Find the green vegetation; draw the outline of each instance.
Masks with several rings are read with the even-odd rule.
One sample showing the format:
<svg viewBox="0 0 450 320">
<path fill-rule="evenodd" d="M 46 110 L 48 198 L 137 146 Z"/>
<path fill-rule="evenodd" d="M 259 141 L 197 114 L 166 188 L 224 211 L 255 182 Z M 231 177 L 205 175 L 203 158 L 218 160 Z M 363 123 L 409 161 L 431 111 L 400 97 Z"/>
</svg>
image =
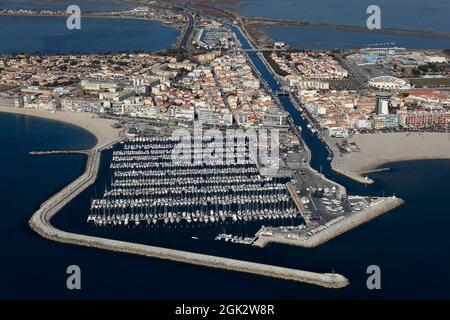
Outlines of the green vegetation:
<svg viewBox="0 0 450 320">
<path fill-rule="evenodd" d="M 288 73 L 281 69 L 277 63 L 273 60 L 271 56 L 271 52 L 263 52 L 263 54 L 266 60 L 271 66 L 276 73 L 283 77 L 288 75 Z"/>
<path fill-rule="evenodd" d="M 444 71 L 445 69 L 445 65 L 441 64 L 431 63 L 427 63 L 429 64 L 421 65 L 413 69 L 412 72 L 415 76 L 418 76 L 426 74 L 437 74 Z"/>
<path fill-rule="evenodd" d="M 415 78 L 413 79 L 408 79 L 412 85 L 416 86 L 417 87 L 450 87 L 450 78 Z"/>
<path fill-rule="evenodd" d="M 5 84 L 0 84 L 0 92 L 5 92 L 16 87 L 15 85 Z"/>
</svg>

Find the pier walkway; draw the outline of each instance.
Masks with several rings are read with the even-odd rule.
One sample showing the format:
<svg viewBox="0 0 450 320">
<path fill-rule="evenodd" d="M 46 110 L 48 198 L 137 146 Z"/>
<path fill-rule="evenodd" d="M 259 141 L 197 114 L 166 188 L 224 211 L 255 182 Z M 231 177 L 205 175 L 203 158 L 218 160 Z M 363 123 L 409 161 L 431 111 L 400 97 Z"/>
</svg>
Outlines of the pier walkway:
<svg viewBox="0 0 450 320">
<path fill-rule="evenodd" d="M 48 155 L 67 154 L 80 154 L 89 155 L 91 151 L 87 150 L 51 150 L 49 151 L 31 151 L 30 150 L 29 155 Z"/>
<path fill-rule="evenodd" d="M 253 244 L 253 246 L 264 248 L 268 243 L 278 243 L 302 247 L 311 248 L 316 247 L 344 233 L 389 211 L 403 204 L 403 200 L 399 198 L 384 198 L 373 204 L 363 211 L 356 213 L 341 220 L 327 228 L 309 237 L 297 239 L 288 239 L 285 234 L 275 233 L 271 236 L 263 236 L 260 230 L 257 234 L 258 238 Z"/>
</svg>

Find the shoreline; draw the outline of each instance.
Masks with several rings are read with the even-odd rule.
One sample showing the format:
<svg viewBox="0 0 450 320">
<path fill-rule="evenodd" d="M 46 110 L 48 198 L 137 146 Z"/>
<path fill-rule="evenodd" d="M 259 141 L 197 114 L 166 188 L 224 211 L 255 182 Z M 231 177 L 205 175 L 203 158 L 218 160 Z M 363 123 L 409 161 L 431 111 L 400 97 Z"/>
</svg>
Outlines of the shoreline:
<svg viewBox="0 0 450 320">
<path fill-rule="evenodd" d="M 365 172 L 361 172 L 361 174 L 360 174 L 350 171 L 344 170 L 340 168 L 339 168 L 333 163 L 334 157 L 331 163 L 331 166 L 332 170 L 352 180 L 361 184 L 370 185 L 375 183 L 375 181 L 366 176 L 360 175 Z"/>
<path fill-rule="evenodd" d="M 28 223 L 35 232 L 47 239 L 62 243 L 92 248 L 138 255 L 172 261 L 225 270 L 234 271 L 300 282 L 334 289 L 346 287 L 349 283 L 348 279 L 339 274 L 319 273 L 245 261 L 183 251 L 152 246 L 68 232 L 58 229 L 51 224 L 51 219 L 65 206 L 88 187 L 95 183 L 100 165 L 101 152 L 123 139 L 122 137 L 106 139 L 99 131 L 100 127 L 83 127 L 79 121 L 72 121 L 65 116 L 69 114 L 73 115 L 78 113 L 60 112 L 52 113 L 28 109 L 23 110 L 12 107 L 0 107 L 0 112 L 40 117 L 79 126 L 97 136 L 97 143 L 93 148 L 87 151 L 87 159 L 85 172 L 71 183 L 42 203 L 37 211 L 33 214 Z"/>
<path fill-rule="evenodd" d="M 395 133 L 376 133 L 356 135 L 349 139 L 349 143 L 355 143 L 359 147 L 361 151 L 348 153 L 341 155 L 335 145 L 336 139 L 332 140 L 328 138 L 324 139 L 326 143 L 333 151 L 335 155 L 330 163 L 333 170 L 355 181 L 365 184 L 374 184 L 373 180 L 365 177 L 367 174 L 389 170 L 389 164 L 399 162 L 425 160 L 441 160 L 450 159 L 450 133 L 439 133 L 425 132 L 415 133 L 397 132 Z"/>
<path fill-rule="evenodd" d="M 307 238 L 295 239 L 289 239 L 279 234 L 275 234 L 271 237 L 269 237 L 258 235 L 258 239 L 254 242 L 254 246 L 262 248 L 271 243 L 283 244 L 306 248 L 315 248 L 331 240 L 344 234 L 349 231 L 358 227 L 388 212 L 402 205 L 405 201 L 399 198 L 383 198 L 377 203 L 363 211 L 354 214 L 332 225 L 326 229 L 319 232 Z"/>
<path fill-rule="evenodd" d="M 292 240 L 278 234 L 270 237 L 266 237 L 262 236 L 262 228 L 256 233 L 257 239 L 252 246 L 264 248 L 270 242 L 310 248 L 316 247 L 330 240 L 343 234 L 348 231 L 361 225 L 403 204 L 405 200 L 395 198 L 383 198 L 374 205 L 361 212 L 352 215 L 315 234 L 308 239 Z M 307 144 L 302 138 L 299 132 L 295 130 L 307 153 L 308 162 L 307 163 L 309 170 L 319 173 L 311 167 L 311 163 L 312 153 Z M 270 66 L 270 64 L 262 54 L 258 56 L 271 74 L 275 80 L 280 81 L 278 74 Z M 338 183 L 329 179 L 325 175 L 320 174 L 321 178 L 336 186 L 341 194 L 347 194 L 346 188 Z M 298 111 L 298 105 L 296 100 L 290 94 L 290 101 Z M 252 46 L 252 38 L 241 31 L 243 37 L 247 39 L 248 43 Z M 324 141 L 325 145 L 329 145 L 328 141 Z M 291 126 L 296 126 L 291 123 Z M 337 153 L 333 152 L 334 156 Z"/>
<path fill-rule="evenodd" d="M 161 26 L 179 31 L 180 33 L 177 38 L 175 42 L 167 48 L 153 51 L 149 51 L 148 53 L 158 54 L 159 53 L 165 52 L 171 49 L 175 49 L 179 48 L 186 26 L 181 26 L 169 24 L 162 20 L 158 19 L 154 19 L 142 17 L 129 16 L 121 15 L 111 15 L 103 14 L 99 13 L 89 13 L 84 15 L 83 18 L 98 19 L 110 19 L 143 21 L 159 23 Z M 58 14 L 47 15 L 43 14 L 6 14 L 0 13 L 0 17 L 4 16 L 8 17 L 58 17 L 66 18 L 70 15 Z M 35 54 L 34 53 L 26 53 L 29 54 Z M 4 55 L 9 55 L 7 54 L 1 54 Z M 64 54 L 69 54 L 68 52 Z M 43 53 L 41 54 L 48 55 Z"/>
<path fill-rule="evenodd" d="M 54 113 L 47 111 L 34 109 L 20 108 L 9 106 L 0 105 L 0 112 L 18 115 L 36 117 L 48 120 L 63 122 L 68 125 L 74 126 L 86 131 L 93 135 L 96 141 L 90 150 L 101 147 L 103 145 L 109 144 L 110 142 L 115 140 L 115 135 L 119 135 L 119 129 L 114 129 L 111 125 L 116 121 L 95 117 L 88 113 L 76 112 L 58 111 Z"/>
</svg>

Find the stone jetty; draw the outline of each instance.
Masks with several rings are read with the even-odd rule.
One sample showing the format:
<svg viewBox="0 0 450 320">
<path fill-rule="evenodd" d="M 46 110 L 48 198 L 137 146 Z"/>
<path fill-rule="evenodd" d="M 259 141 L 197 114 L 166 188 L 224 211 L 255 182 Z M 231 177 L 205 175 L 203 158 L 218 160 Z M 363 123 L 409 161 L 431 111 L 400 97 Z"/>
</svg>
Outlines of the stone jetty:
<svg viewBox="0 0 450 320">
<path fill-rule="evenodd" d="M 95 148 L 86 152 L 88 158 L 85 172 L 79 177 L 45 202 L 40 207 L 32 216 L 29 223 L 32 229 L 45 238 L 62 243 L 133 254 L 208 267 L 233 271 L 242 272 L 311 284 L 329 288 L 342 288 L 348 285 L 349 281 L 344 276 L 333 273 L 318 273 L 305 271 L 226 258 L 146 245 L 115 240 L 67 232 L 56 228 L 51 223 L 51 218 L 68 203 L 84 190 L 95 182 L 99 167 L 101 151 L 120 141 L 120 138 L 103 146 Z"/>
<path fill-rule="evenodd" d="M 316 247 L 340 235 L 393 209 L 403 204 L 404 200 L 394 197 L 389 198 L 382 198 L 376 203 L 374 203 L 366 209 L 347 217 L 325 229 L 309 237 L 297 239 L 288 239 L 285 235 L 276 233 L 271 236 L 265 236 L 261 234 L 261 231 L 257 233 L 258 239 L 253 244 L 253 246 L 260 247 L 264 247 L 270 243 L 279 243 L 302 247 L 311 248 Z"/>
</svg>

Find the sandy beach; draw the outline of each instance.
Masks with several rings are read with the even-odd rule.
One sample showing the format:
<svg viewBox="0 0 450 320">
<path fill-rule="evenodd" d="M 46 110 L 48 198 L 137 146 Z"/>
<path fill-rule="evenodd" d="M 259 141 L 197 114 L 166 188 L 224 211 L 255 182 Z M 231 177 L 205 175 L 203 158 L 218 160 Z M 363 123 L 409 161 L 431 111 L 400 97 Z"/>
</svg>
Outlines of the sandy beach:
<svg viewBox="0 0 450 320">
<path fill-rule="evenodd" d="M 93 115 L 88 113 L 74 112 L 60 111 L 53 113 L 46 111 L 35 109 L 17 108 L 4 106 L 0 106 L 0 112 L 10 113 L 43 118 L 67 123 L 84 129 L 92 133 L 97 138 L 97 144 L 93 147 L 98 149 L 105 145 L 106 145 L 117 139 L 121 131 L 112 127 L 115 121 L 111 120 L 101 119 Z"/>
<path fill-rule="evenodd" d="M 373 182 L 369 179 L 365 179 L 365 174 L 377 170 L 383 169 L 383 165 L 392 162 L 411 160 L 446 159 L 450 159 L 450 133 L 405 133 L 392 133 L 362 134 L 354 136 L 347 141 L 355 143 L 360 148 L 361 152 L 352 152 L 341 156 L 340 152 L 336 151 L 336 146 L 331 146 L 335 154 L 332 163 L 333 169 L 357 181 L 369 184 Z"/>
</svg>

